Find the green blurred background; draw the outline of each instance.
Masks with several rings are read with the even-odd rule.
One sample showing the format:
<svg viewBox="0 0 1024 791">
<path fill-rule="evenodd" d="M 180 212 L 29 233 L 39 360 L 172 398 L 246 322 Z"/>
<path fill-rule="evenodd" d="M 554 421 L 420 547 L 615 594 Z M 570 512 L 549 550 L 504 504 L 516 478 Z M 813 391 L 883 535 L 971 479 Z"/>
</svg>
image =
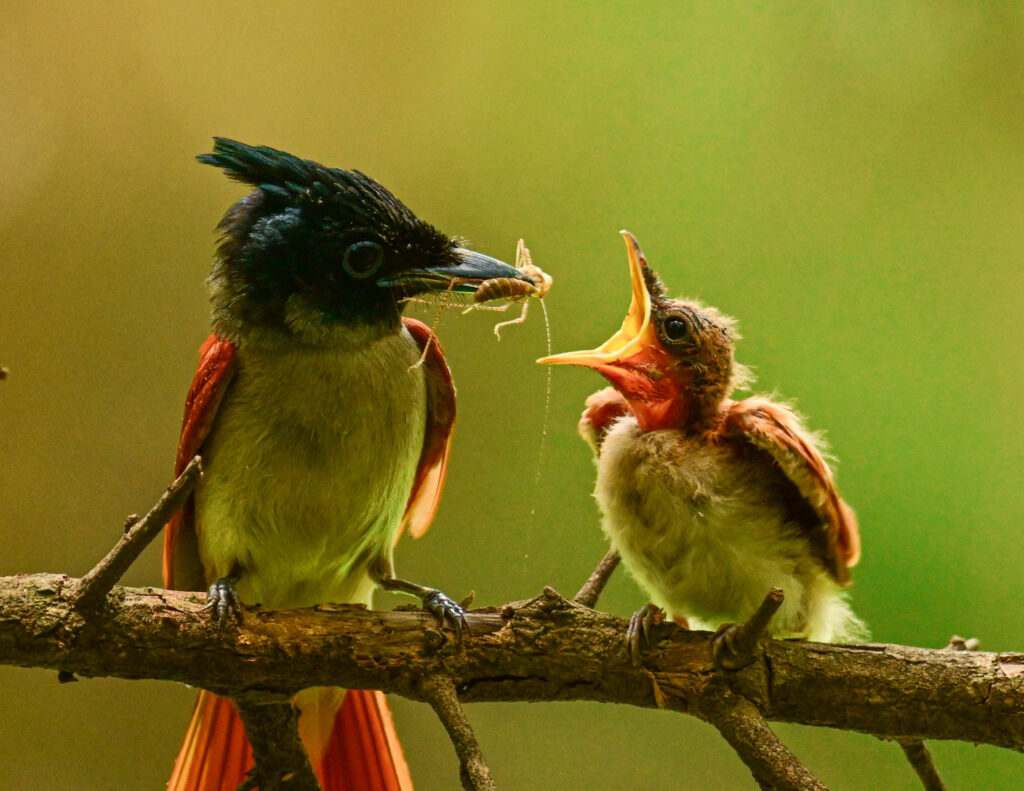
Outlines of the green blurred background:
<svg viewBox="0 0 1024 791">
<path fill-rule="evenodd" d="M 840 487 L 860 516 L 865 550 L 852 595 L 878 640 L 939 647 L 954 633 L 980 636 L 986 649 L 1024 650 L 1021 434 L 1024 163 L 1024 11 L 1018 2 L 863 2 L 515 4 L 49 2 L 6 0 L 0 8 L 0 360 L 12 373 L 0 387 L 0 572 L 85 572 L 115 541 L 126 513 L 147 509 L 169 480 L 183 401 L 208 324 L 204 286 L 219 217 L 245 190 L 192 159 L 218 134 L 278 147 L 330 165 L 359 168 L 381 180 L 420 215 L 487 252 L 510 260 L 519 235 L 557 281 L 548 301 L 554 350 L 592 347 L 616 330 L 630 299 L 620 227 L 634 231 L 672 291 L 701 298 L 740 318 L 745 336 L 737 356 L 757 369 L 760 389 L 796 398 L 814 428 L 825 428 L 840 460 Z M 554 370 L 545 446 L 545 370 L 532 362 L 546 350 L 540 311 L 524 325 L 491 335 L 498 314 L 444 315 L 440 331 L 459 387 L 460 412 L 446 496 L 432 532 L 399 548 L 399 572 L 489 604 L 529 597 L 548 584 L 571 595 L 605 550 L 590 492 L 594 469 L 574 427 L 584 397 L 603 383 L 588 370 Z M 59 687 L 53 672 L 0 667 L 0 789 L 162 789 L 189 714 L 193 691 L 167 683 L 94 680 Z M 745 768 L 711 728 L 685 717 L 606 704 L 473 705 L 469 711 L 501 789 L 754 788 Z M 916 789 L 918 784 L 895 746 L 860 735 L 781 726 L 782 737 L 834 789 Z M 426 707 L 398 699 L 392 704 L 419 790 L 458 788 L 456 762 L 442 729 Z M 988 747 L 932 745 L 952 789 L 1019 786 L 1024 758 Z M 625 616 L 644 600 L 621 571 L 601 604 Z M 153 547 L 129 573 L 127 584 L 159 584 L 159 552 Z"/>
</svg>

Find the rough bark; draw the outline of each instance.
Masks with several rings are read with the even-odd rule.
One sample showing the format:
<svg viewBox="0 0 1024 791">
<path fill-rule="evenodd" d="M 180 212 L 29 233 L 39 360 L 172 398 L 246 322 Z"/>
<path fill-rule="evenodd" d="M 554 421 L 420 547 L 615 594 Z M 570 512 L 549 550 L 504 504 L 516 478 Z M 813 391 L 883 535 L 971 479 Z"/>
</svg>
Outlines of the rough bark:
<svg viewBox="0 0 1024 791">
<path fill-rule="evenodd" d="M 104 605 L 83 616 L 71 606 L 78 579 L 42 574 L 0 578 L 0 662 L 90 676 L 163 679 L 184 682 L 236 698 L 257 691 L 289 695 L 308 685 L 374 688 L 423 701 L 421 680 L 442 674 L 451 678 L 462 702 L 591 700 L 679 710 L 707 719 L 725 693 L 748 699 L 765 719 L 858 731 L 892 739 L 954 739 L 1024 750 L 1024 654 L 932 650 L 881 644 L 846 646 L 771 640 L 753 664 L 737 672 L 714 668 L 710 632 L 687 632 L 669 624 L 654 628 L 655 648 L 644 652 L 641 667 L 632 666 L 624 644 L 625 620 L 569 602 L 550 589 L 535 599 L 469 613 L 472 635 L 457 643 L 426 614 L 418 611 L 376 612 L 353 606 L 328 606 L 284 612 L 248 609 L 241 627 L 216 628 L 202 608 L 204 595 L 155 589 L 113 588 Z"/>
<path fill-rule="evenodd" d="M 235 698 L 234 702 L 242 720 L 248 740 L 252 748 L 255 766 L 237 791 L 247 791 L 258 788 L 262 791 L 320 791 L 321 787 L 301 743 L 298 732 L 299 711 L 286 699 L 280 696 L 251 693 Z"/>
</svg>

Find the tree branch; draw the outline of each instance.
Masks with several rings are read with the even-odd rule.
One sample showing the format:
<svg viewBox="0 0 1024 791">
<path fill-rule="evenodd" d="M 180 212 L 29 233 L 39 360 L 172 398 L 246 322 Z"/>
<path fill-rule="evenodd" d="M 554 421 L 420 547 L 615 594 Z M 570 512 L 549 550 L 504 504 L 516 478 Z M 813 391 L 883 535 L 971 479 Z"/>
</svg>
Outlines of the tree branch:
<svg viewBox="0 0 1024 791">
<path fill-rule="evenodd" d="M 751 702 L 726 690 L 720 698 L 708 700 L 699 715 L 715 726 L 744 762 L 763 791 L 827 791 L 826 787 L 811 774 L 770 728 L 764 718 Z"/>
<path fill-rule="evenodd" d="M 899 740 L 902 750 L 921 781 L 925 791 L 946 791 L 946 788 L 935 766 L 930 753 L 923 740 L 919 739 Z"/>
<path fill-rule="evenodd" d="M 754 705 L 747 699 L 736 695 L 724 687 L 719 695 L 706 696 L 695 713 L 715 726 L 744 762 L 763 791 L 828 791 L 781 741 Z M 739 624 L 725 624 L 712 635 L 713 655 L 716 666 L 735 671 L 748 667 L 756 661 L 771 620 L 784 601 L 783 589 L 776 587 L 770 590 L 760 606 L 746 622 Z"/>
<path fill-rule="evenodd" d="M 621 561 L 621 557 L 616 549 L 612 548 L 608 550 L 591 575 L 574 597 L 573 602 L 590 608 L 594 608 L 600 595 L 614 571 Z"/>
<path fill-rule="evenodd" d="M 430 704 L 446 729 L 460 761 L 460 775 L 461 783 L 465 791 L 497 791 L 478 743 L 458 698 L 457 691 L 450 677 L 443 675 L 436 675 L 424 679 L 421 686 L 424 697 Z"/>
<path fill-rule="evenodd" d="M 376 612 L 348 604 L 282 612 L 248 609 L 243 625 L 220 630 L 201 611 L 204 595 L 155 589 L 114 588 L 105 609 L 84 620 L 72 607 L 78 579 L 44 574 L 0 578 L 0 663 L 46 668 L 83 675 L 175 680 L 234 697 L 257 689 L 288 696 L 306 686 L 320 685 L 378 689 L 423 701 L 420 679 L 440 674 L 450 676 L 463 702 L 490 701 L 595 700 L 700 714 L 725 689 L 750 701 L 769 720 L 853 730 L 892 739 L 954 739 L 1024 750 L 1024 654 L 955 652 L 876 644 L 847 646 L 770 640 L 753 664 L 739 671 L 721 672 L 713 665 L 711 633 L 682 631 L 669 624 L 653 629 L 655 648 L 644 652 L 642 667 L 633 667 L 625 645 L 626 620 L 573 604 L 551 591 L 535 599 L 468 613 L 472 634 L 456 645 L 425 612 Z"/>
<path fill-rule="evenodd" d="M 245 732 L 253 751 L 254 767 L 239 790 L 250 788 L 262 791 L 321 791 L 320 785 L 300 740 L 298 732 L 299 711 L 285 697 L 258 693 L 238 696 L 233 701 L 245 728 Z"/>
<path fill-rule="evenodd" d="M 85 612 L 98 606 L 135 560 L 175 513 L 183 506 L 201 475 L 201 459 L 196 455 L 169 487 L 143 519 L 129 518 L 125 533 L 105 557 L 91 570 L 77 582 L 73 597 L 77 608 Z"/>
</svg>

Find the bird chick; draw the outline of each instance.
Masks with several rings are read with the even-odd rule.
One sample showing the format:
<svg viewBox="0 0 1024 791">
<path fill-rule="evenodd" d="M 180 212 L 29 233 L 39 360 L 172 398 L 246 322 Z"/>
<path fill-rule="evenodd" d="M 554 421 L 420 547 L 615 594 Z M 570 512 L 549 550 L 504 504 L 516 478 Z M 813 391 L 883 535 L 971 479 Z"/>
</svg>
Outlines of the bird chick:
<svg viewBox="0 0 1024 791">
<path fill-rule="evenodd" d="M 730 396 L 736 387 L 750 380 L 747 369 L 734 361 L 735 323 L 719 311 L 692 301 L 671 299 L 631 234 L 625 231 L 632 285 L 632 304 L 620 330 L 598 349 L 554 355 L 538 362 L 582 365 L 601 373 L 613 385 L 590 396 L 578 428 L 597 455 L 598 474 L 594 493 L 603 516 L 602 529 L 654 606 L 679 623 L 713 627 L 750 618 L 771 588 L 782 587 L 786 598 L 770 626 L 773 635 L 840 642 L 864 637 L 865 627 L 850 609 L 843 592 L 861 550 L 854 512 L 840 498 L 819 441 L 789 406 L 759 395 L 735 402 Z M 657 610 L 650 606 L 635 614 L 631 634 L 638 635 L 638 620 L 648 625 Z"/>
</svg>

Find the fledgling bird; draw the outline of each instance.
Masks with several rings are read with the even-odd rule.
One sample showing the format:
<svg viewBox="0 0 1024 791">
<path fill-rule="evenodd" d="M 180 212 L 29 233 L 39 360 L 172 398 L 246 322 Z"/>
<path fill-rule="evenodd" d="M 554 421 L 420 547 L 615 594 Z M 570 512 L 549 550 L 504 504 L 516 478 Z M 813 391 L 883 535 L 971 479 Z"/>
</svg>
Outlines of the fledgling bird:
<svg viewBox="0 0 1024 791">
<path fill-rule="evenodd" d="M 818 441 L 790 407 L 761 396 L 731 401 L 732 390 L 749 380 L 749 372 L 733 359 L 734 321 L 713 308 L 667 297 L 664 285 L 648 265 L 636 239 L 624 230 L 632 283 L 632 303 L 621 329 L 598 349 L 549 356 L 538 362 L 575 364 L 595 369 L 613 384 L 589 397 L 578 428 L 598 456 L 595 495 L 603 517 L 603 530 L 653 604 L 684 625 L 689 621 L 712 627 L 749 618 L 773 586 L 782 587 L 786 599 L 771 623 L 772 634 L 822 641 L 855 640 L 865 635 L 864 626 L 851 610 L 841 589 L 850 583 L 849 568 L 859 560 L 860 544 L 855 515 L 840 497 Z M 657 610 L 649 606 L 636 613 L 630 627 L 635 652 L 639 625 L 648 626 Z"/>
<path fill-rule="evenodd" d="M 328 168 L 277 150 L 216 138 L 214 152 L 197 157 L 256 189 L 230 209 L 219 227 L 223 237 L 210 279 L 213 333 L 202 346 L 200 366 L 188 394 L 176 464 L 178 473 L 199 452 L 205 472 L 186 508 L 168 525 L 164 550 L 164 583 L 172 588 L 209 591 L 209 606 L 222 621 L 234 615 L 240 602 L 284 609 L 330 602 L 369 603 L 376 585 L 420 595 L 429 609 L 458 628 L 464 623 L 462 609 L 439 591 L 393 578 L 393 546 L 403 529 L 420 536 L 433 519 L 444 480 L 455 413 L 455 391 L 438 341 L 425 324 L 402 316 L 403 299 L 430 291 L 471 293 L 486 279 L 527 277 L 505 263 L 468 249 L 417 217 L 385 188 L 360 172 Z M 382 693 L 314 687 L 296 694 L 301 739 L 326 791 L 396 791 L 412 788 Z M 241 783 L 252 761 L 240 719 L 228 700 L 202 691 L 168 788 L 172 791 L 228 791 Z"/>
</svg>

